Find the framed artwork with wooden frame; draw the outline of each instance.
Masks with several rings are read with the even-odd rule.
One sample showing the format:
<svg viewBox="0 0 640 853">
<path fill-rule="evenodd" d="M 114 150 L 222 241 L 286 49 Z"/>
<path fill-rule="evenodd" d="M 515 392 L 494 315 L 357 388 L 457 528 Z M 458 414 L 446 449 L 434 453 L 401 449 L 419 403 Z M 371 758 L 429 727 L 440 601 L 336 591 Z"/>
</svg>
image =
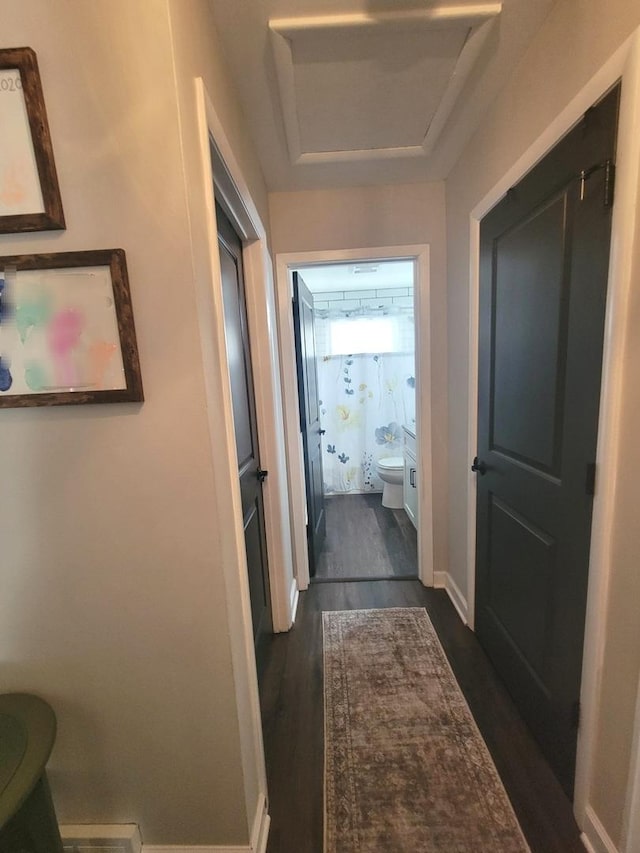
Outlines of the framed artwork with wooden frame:
<svg viewBox="0 0 640 853">
<path fill-rule="evenodd" d="M 140 402 L 144 399 L 125 255 L 122 249 L 103 250 L 0 257 L 0 407 L 48 406 L 66 404 Z"/>
<path fill-rule="evenodd" d="M 36 55 L 30 47 L 0 49 L 0 233 L 8 233 L 65 229 L 65 222 Z"/>
</svg>

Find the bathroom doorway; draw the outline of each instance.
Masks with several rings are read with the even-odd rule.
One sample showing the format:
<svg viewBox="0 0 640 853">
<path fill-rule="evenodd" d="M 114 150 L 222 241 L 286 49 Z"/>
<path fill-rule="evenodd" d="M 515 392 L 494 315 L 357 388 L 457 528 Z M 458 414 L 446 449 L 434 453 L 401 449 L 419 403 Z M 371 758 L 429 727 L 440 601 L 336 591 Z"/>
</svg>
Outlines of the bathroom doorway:
<svg viewBox="0 0 640 853">
<path fill-rule="evenodd" d="M 431 304 L 433 298 L 430 285 L 430 248 L 428 244 L 408 244 L 404 245 L 280 253 L 275 257 L 278 322 L 283 400 L 285 416 L 285 438 L 295 586 L 290 594 L 294 610 L 298 592 L 306 590 L 310 583 L 308 539 L 308 516 L 305 489 L 303 446 L 301 431 L 293 313 L 293 271 L 301 272 L 303 278 L 310 268 L 320 266 L 377 263 L 384 261 L 412 261 L 414 273 L 414 311 L 416 406 L 415 419 L 416 449 L 420 461 L 413 476 L 418 499 L 417 518 L 417 556 L 418 578 L 424 586 L 444 586 L 446 576 L 443 570 L 435 571 L 434 546 L 434 491 L 432 475 L 437 444 L 432 434 L 432 377 L 431 354 L 433 327 Z"/>
<path fill-rule="evenodd" d="M 370 259 L 356 262 L 320 264 L 291 268 L 293 291 L 293 315 L 307 514 L 307 542 L 310 578 L 317 582 L 418 577 L 418 509 L 419 457 L 416 439 L 416 315 L 415 306 L 416 262 L 412 259 Z"/>
</svg>

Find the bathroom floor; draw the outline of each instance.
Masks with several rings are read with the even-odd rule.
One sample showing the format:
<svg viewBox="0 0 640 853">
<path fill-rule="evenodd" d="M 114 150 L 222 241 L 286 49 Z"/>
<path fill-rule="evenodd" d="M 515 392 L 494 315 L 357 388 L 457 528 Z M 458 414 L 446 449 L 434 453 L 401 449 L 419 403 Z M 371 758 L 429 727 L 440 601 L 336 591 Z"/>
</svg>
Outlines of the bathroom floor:
<svg viewBox="0 0 640 853">
<path fill-rule="evenodd" d="M 319 560 L 315 581 L 404 577 L 417 577 L 417 533 L 404 510 L 391 510 L 382 506 L 380 492 L 361 495 L 346 495 L 325 497 L 326 526 L 327 532 L 325 544 Z"/>
</svg>

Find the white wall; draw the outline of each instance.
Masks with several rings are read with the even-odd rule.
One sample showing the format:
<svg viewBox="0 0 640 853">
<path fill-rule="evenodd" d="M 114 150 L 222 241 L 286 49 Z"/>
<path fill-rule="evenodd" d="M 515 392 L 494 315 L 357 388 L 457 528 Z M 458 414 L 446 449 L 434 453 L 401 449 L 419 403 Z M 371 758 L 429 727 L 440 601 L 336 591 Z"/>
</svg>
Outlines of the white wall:
<svg viewBox="0 0 640 853">
<path fill-rule="evenodd" d="M 432 344 L 432 408 L 434 563 L 435 571 L 447 571 L 447 462 L 446 265 L 444 187 L 442 183 L 421 184 L 273 193 L 269 194 L 273 254 L 352 249 L 398 246 L 430 243 L 430 275 L 432 314 L 430 331 Z"/>
<path fill-rule="evenodd" d="M 461 589 L 466 590 L 466 550 L 467 534 L 465 508 L 468 460 L 467 445 L 468 369 L 469 213 L 556 117 L 640 22 L 640 5 L 634 0 L 613 0 L 605 5 L 597 0 L 559 0 L 447 181 L 448 310 L 449 382 L 450 571 Z M 616 490 L 616 517 L 611 558 L 612 570 L 596 753 L 590 795 L 593 810 L 616 845 L 620 842 L 640 657 L 640 632 L 636 606 L 640 596 L 639 539 L 638 524 L 630 519 L 636 508 L 640 466 L 636 437 L 640 428 L 637 381 L 640 365 L 637 337 L 639 288 L 637 271 L 627 321 L 630 332 L 625 356 L 620 466 Z"/>
<path fill-rule="evenodd" d="M 67 224 L 66 232 L 0 236 L 0 254 L 120 247 L 126 250 L 146 398 L 144 405 L 108 405 L 1 411 L 0 496 L 0 682 L 4 691 L 32 691 L 49 700 L 59 717 L 58 739 L 50 763 L 52 790 L 61 823 L 139 822 L 146 844 L 247 844 L 248 834 L 242 729 L 237 710 L 215 494 L 215 465 L 211 450 L 179 131 L 168 0 L 59 0 L 3 0 L 1 46 L 32 46 L 39 60 Z M 260 207 L 266 212 L 266 193 L 229 85 L 212 30 L 206 31 L 209 80 Z"/>
</svg>

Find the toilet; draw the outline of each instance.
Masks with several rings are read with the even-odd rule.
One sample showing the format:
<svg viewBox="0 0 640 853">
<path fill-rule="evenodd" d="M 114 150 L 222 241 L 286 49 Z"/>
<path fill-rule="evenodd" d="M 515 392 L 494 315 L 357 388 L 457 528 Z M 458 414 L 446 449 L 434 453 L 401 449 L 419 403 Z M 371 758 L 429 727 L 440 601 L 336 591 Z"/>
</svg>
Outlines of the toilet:
<svg viewBox="0 0 640 853">
<path fill-rule="evenodd" d="M 387 508 L 396 509 L 402 509 L 404 505 L 403 492 L 404 466 L 404 460 L 401 456 L 378 459 L 377 466 L 377 471 L 378 475 L 384 484 L 382 498 L 382 505 Z"/>
</svg>

